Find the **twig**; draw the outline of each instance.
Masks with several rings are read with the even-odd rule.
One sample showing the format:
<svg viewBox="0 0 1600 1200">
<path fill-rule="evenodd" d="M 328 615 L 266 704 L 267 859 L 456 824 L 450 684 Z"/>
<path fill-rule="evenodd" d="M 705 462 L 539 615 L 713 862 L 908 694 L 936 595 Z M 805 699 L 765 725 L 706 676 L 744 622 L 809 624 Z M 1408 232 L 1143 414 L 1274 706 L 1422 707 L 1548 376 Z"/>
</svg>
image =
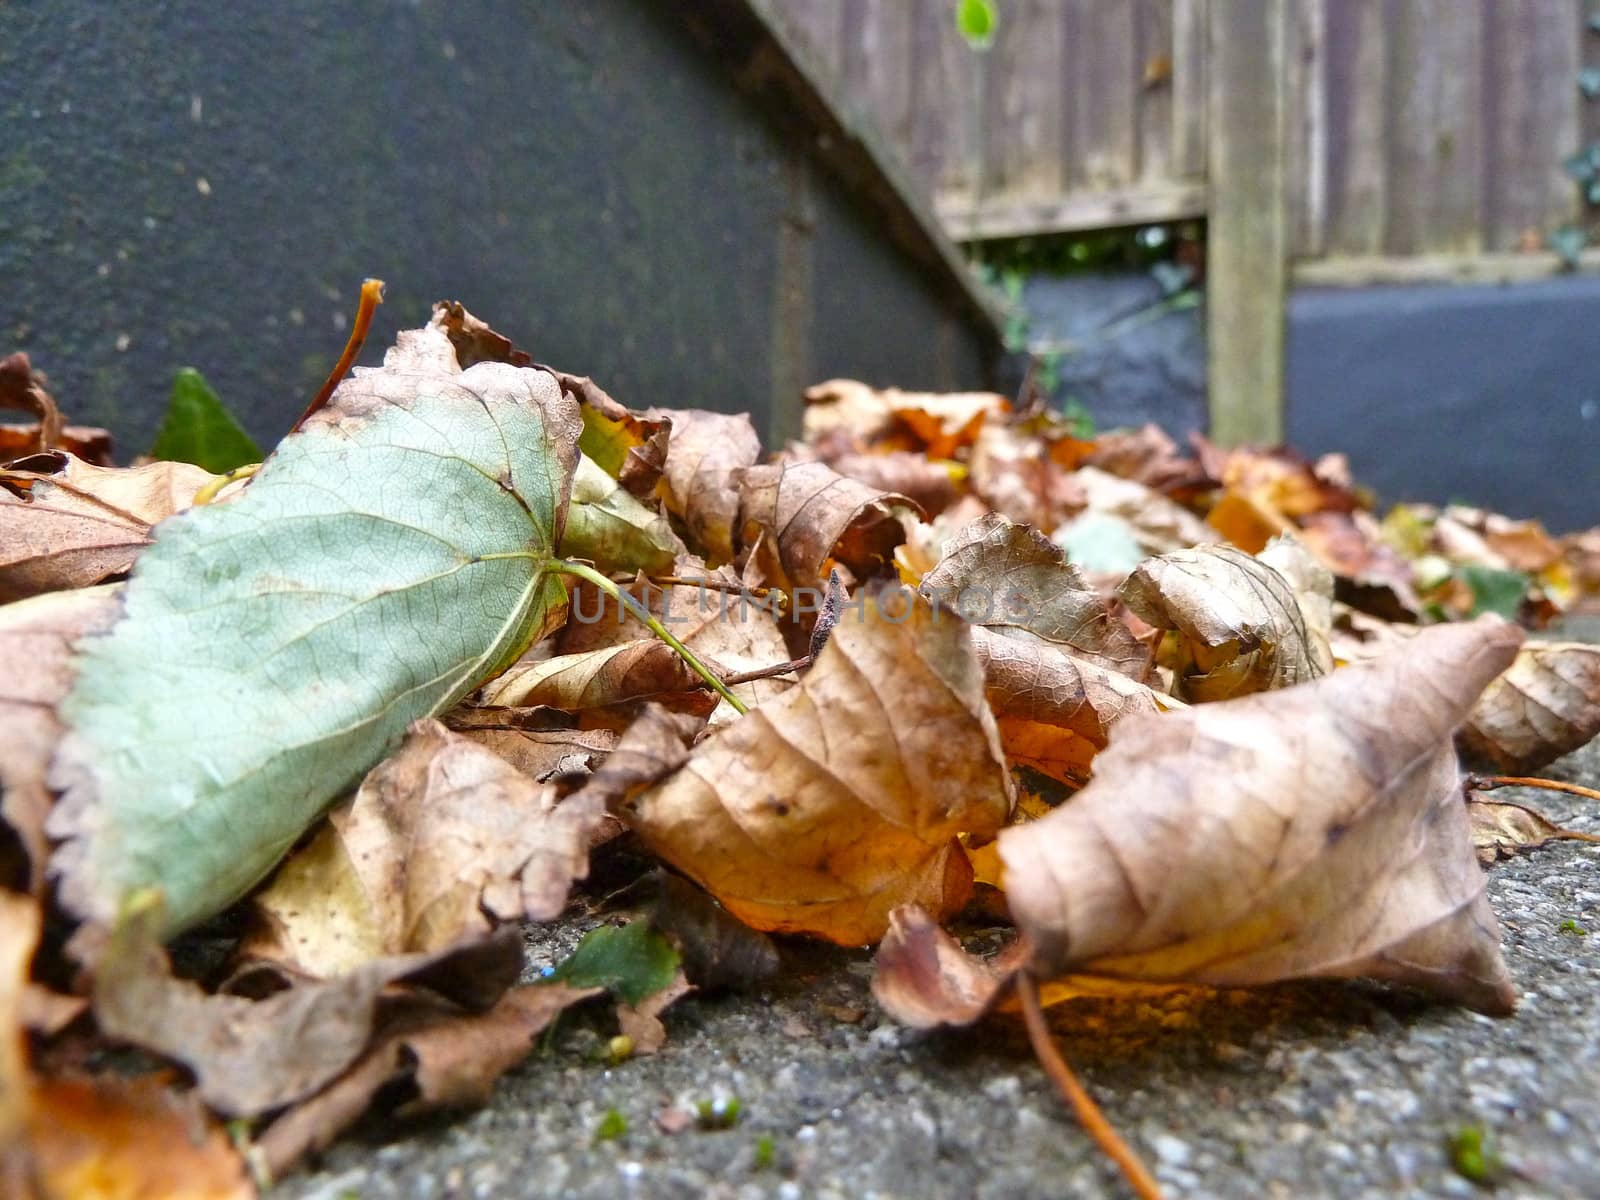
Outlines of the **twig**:
<svg viewBox="0 0 1600 1200">
<path fill-rule="evenodd" d="M 619 587 L 617 583 L 591 567 L 565 560 L 555 559 L 548 562 L 549 568 L 578 578 L 590 583 L 609 596 L 647 626 L 653 634 L 670 646 L 697 675 L 742 715 L 748 712 L 748 708 L 696 655 L 668 630 L 637 600 Z M 484 558 L 498 557 L 487 554 Z"/>
<path fill-rule="evenodd" d="M 800 671 L 809 667 L 812 662 L 812 655 L 807 655 L 800 658 L 726 677 L 723 682 L 730 686 Z"/>
<path fill-rule="evenodd" d="M 759 598 L 764 598 L 773 593 L 774 589 L 758 586 L 749 586 L 736 582 L 706 578 L 690 578 L 673 575 L 646 575 L 647 580 L 652 584 L 660 587 L 671 586 L 697 587 L 706 590 L 735 594 L 746 594 Z"/>
<path fill-rule="evenodd" d="M 384 281 L 369 277 L 362 284 L 357 312 L 344 351 L 319 391 L 291 427 L 290 432 L 296 430 L 313 414 L 324 406 L 359 354 L 367 335 L 376 308 L 383 300 Z"/>
<path fill-rule="evenodd" d="M 1065 1099 L 1084 1129 L 1100 1149 L 1115 1162 L 1140 1200 L 1162 1200 L 1159 1185 L 1131 1148 L 1123 1141 L 1075 1076 L 1051 1035 L 1040 1007 L 1037 980 L 1025 970 L 1016 977 L 1016 987 L 1031 1044 L 1045 1072 Z"/>
<path fill-rule="evenodd" d="M 1462 782 L 1468 790 L 1487 791 L 1506 786 L 1518 786 L 1562 792 L 1594 800 L 1600 801 L 1600 790 L 1562 781 L 1533 777 L 1467 774 Z"/>
</svg>

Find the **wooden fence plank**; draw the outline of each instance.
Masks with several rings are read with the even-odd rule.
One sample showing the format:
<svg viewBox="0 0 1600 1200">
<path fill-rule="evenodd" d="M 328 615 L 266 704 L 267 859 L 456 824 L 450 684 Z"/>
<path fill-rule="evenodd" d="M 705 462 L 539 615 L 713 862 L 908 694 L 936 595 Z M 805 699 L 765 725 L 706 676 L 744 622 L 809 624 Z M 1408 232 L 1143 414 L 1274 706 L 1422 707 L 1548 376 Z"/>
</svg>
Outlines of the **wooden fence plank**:
<svg viewBox="0 0 1600 1200">
<path fill-rule="evenodd" d="M 1284 337 L 1288 247 L 1285 178 L 1287 0 L 1211 0 L 1209 18 L 1210 86 L 1209 144 L 1210 216 L 1207 261 L 1208 386 L 1212 437 L 1226 444 L 1283 440 Z"/>
<path fill-rule="evenodd" d="M 1061 190 L 1061 117 L 1064 94 L 1060 35 L 1061 6 L 1054 0 L 1017 0 L 1002 6 L 997 36 L 984 64 L 983 196 L 1052 195 Z"/>
<path fill-rule="evenodd" d="M 1480 90 L 1482 74 L 1482 8 L 1459 0 L 1408 0 L 1394 9 L 1390 23 L 1390 101 L 1388 115 L 1388 207 L 1383 247 L 1391 253 L 1406 255 L 1425 252 L 1470 253 L 1480 248 L 1483 167 Z"/>
<path fill-rule="evenodd" d="M 1287 60 L 1287 203 L 1289 211 L 1291 256 L 1300 257 L 1320 255 L 1326 242 L 1328 186 L 1327 177 L 1327 59 L 1326 54 L 1327 0 L 1293 0 L 1289 13 Z"/>
<path fill-rule="evenodd" d="M 1173 0 L 1136 0 L 1135 9 L 1136 62 L 1139 66 L 1139 89 L 1136 100 L 1138 162 L 1136 175 L 1138 179 L 1164 181 L 1174 177 L 1172 154 L 1174 133 L 1173 106 Z"/>
<path fill-rule="evenodd" d="M 1206 170 L 1206 120 L 1208 100 L 1206 41 L 1207 27 L 1206 0 L 1173 0 L 1173 132 L 1172 165 L 1178 178 L 1203 178 Z"/>
<path fill-rule="evenodd" d="M 1324 250 L 1329 254 L 1372 255 L 1382 251 L 1388 199 L 1385 109 L 1388 95 L 1388 81 L 1384 0 L 1340 0 L 1326 8 L 1325 51 L 1328 94 L 1327 117 L 1327 233 Z"/>
<path fill-rule="evenodd" d="M 1062 60 L 1068 79 L 1072 80 L 1069 124 L 1061 143 L 1063 161 L 1068 164 L 1066 191 L 1076 187 L 1111 188 L 1126 186 L 1138 178 L 1138 128 L 1136 105 L 1144 65 L 1138 56 L 1135 6 L 1124 2 L 1109 4 L 1096 0 L 1067 0 L 1051 6 L 1061 14 Z"/>
<path fill-rule="evenodd" d="M 1513 249 L 1525 242 L 1539 240 L 1555 223 L 1576 213 L 1576 188 L 1561 170 L 1561 158 L 1579 145 L 1578 90 L 1575 82 L 1581 44 L 1574 34 L 1576 0 L 1488 0 L 1484 7 L 1486 58 L 1483 86 L 1483 123 L 1489 135 L 1484 200 L 1488 248 Z"/>
</svg>

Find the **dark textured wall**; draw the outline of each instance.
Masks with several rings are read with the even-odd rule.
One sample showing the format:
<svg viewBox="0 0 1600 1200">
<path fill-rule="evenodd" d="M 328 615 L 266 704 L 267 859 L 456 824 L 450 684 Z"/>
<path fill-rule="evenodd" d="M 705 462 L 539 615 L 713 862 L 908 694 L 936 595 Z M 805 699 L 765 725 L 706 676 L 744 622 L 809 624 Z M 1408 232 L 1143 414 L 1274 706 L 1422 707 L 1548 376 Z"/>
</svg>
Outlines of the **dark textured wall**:
<svg viewBox="0 0 1600 1200">
<path fill-rule="evenodd" d="M 1600 355 L 1595 352 L 1595 330 L 1600 327 L 1600 279 L 1575 277 L 1523 284 L 1301 290 L 1292 296 L 1289 326 L 1289 436 L 1305 452 L 1347 451 L 1357 478 L 1377 488 L 1386 500 L 1464 501 L 1520 517 L 1537 517 L 1558 531 L 1600 525 Z"/>
<path fill-rule="evenodd" d="M 364 361 L 376 361 L 395 329 L 423 322 L 432 299 L 455 297 L 548 362 L 594 376 L 625 402 L 768 411 L 798 381 L 841 373 L 910 386 L 977 386 L 989 341 L 944 289 L 876 235 L 868 217 L 805 156 L 796 156 L 665 5 L 648 0 L 445 2 L 277 0 L 269 4 L 32 2 L 0 7 L 0 350 L 27 349 L 74 420 L 112 427 L 125 455 L 150 445 L 176 367 L 198 366 L 261 441 L 276 440 L 336 358 L 362 277 L 382 276 L 390 287 Z"/>
</svg>

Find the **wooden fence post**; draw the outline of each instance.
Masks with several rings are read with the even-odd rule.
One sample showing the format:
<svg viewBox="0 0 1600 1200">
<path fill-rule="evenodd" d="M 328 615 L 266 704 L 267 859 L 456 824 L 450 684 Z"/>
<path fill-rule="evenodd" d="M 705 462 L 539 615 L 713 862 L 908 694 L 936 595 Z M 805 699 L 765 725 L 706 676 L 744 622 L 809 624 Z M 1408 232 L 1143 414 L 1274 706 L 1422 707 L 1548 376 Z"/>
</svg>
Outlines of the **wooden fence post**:
<svg viewBox="0 0 1600 1200">
<path fill-rule="evenodd" d="M 1288 256 L 1286 157 L 1287 0 L 1208 0 L 1208 113 L 1207 118 L 1209 213 L 1207 260 L 1208 387 L 1211 437 L 1224 444 L 1281 442 L 1284 437 L 1284 373 Z"/>
</svg>

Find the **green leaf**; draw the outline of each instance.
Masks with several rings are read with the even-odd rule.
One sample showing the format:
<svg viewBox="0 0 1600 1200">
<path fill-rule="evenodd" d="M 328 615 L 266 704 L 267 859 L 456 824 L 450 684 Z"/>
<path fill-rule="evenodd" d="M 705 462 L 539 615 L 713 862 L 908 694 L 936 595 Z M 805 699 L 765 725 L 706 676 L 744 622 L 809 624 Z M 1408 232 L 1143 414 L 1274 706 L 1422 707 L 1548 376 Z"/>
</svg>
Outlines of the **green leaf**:
<svg viewBox="0 0 1600 1200">
<path fill-rule="evenodd" d="M 1590 181 L 1596 176 L 1596 167 L 1588 150 L 1575 153 L 1562 161 L 1563 169 L 1570 178 L 1579 183 L 1585 183 Z"/>
<path fill-rule="evenodd" d="M 262 461 L 263 452 L 227 410 L 199 372 L 191 368 L 183 368 L 175 375 L 165 419 L 149 454 L 155 459 L 192 463 L 218 475 L 237 467 Z"/>
<path fill-rule="evenodd" d="M 1472 592 L 1474 602 L 1469 617 L 1475 617 L 1491 612 L 1514 621 L 1530 585 L 1530 578 L 1522 572 L 1474 565 L 1463 565 L 1456 571 L 1457 576 Z"/>
<path fill-rule="evenodd" d="M 648 921 L 640 919 L 623 926 L 602 925 L 586 934 L 575 949 L 548 978 L 550 982 L 563 982 L 574 987 L 601 987 L 626 1004 L 635 1005 L 673 983 L 680 966 L 680 955 L 668 939 L 651 928 Z"/>
<path fill-rule="evenodd" d="M 1570 269 L 1574 268 L 1579 264 L 1582 252 L 1588 243 L 1588 237 L 1584 230 L 1576 226 L 1568 225 L 1551 232 L 1546 239 L 1547 247 L 1558 255 L 1565 266 Z"/>
<path fill-rule="evenodd" d="M 956 18 L 958 30 L 971 47 L 978 50 L 986 50 L 992 45 L 998 25 L 998 13 L 992 0 L 958 0 Z"/>
<path fill-rule="evenodd" d="M 80 916 L 109 922 L 124 894 L 149 885 L 165 891 L 167 937 L 224 908 L 264 877 L 328 803 L 391 750 L 411 721 L 440 712 L 514 660 L 565 608 L 565 588 L 546 567 L 562 531 L 580 424 L 575 407 L 545 371 L 484 362 L 461 373 L 445 335 L 432 327 L 403 335 L 381 370 L 358 371 L 322 410 L 282 442 L 237 500 L 188 510 L 160 524 L 125 589 L 123 617 L 108 633 L 80 641 L 78 677 L 59 711 L 69 730 L 57 757 L 54 784 L 66 792 L 50 818 L 53 836 L 68 839 L 53 859 L 64 903 Z"/>
<path fill-rule="evenodd" d="M 606 575 L 621 571 L 670 572 L 684 548 L 666 517 L 643 504 L 627 492 L 620 483 L 585 455 L 579 459 L 561 549 L 565 557 L 590 560 Z"/>
<path fill-rule="evenodd" d="M 1600 95 L 1600 68 L 1594 67 L 1586 67 L 1579 71 L 1577 79 L 1579 87 L 1586 99 L 1594 99 Z"/>
</svg>

